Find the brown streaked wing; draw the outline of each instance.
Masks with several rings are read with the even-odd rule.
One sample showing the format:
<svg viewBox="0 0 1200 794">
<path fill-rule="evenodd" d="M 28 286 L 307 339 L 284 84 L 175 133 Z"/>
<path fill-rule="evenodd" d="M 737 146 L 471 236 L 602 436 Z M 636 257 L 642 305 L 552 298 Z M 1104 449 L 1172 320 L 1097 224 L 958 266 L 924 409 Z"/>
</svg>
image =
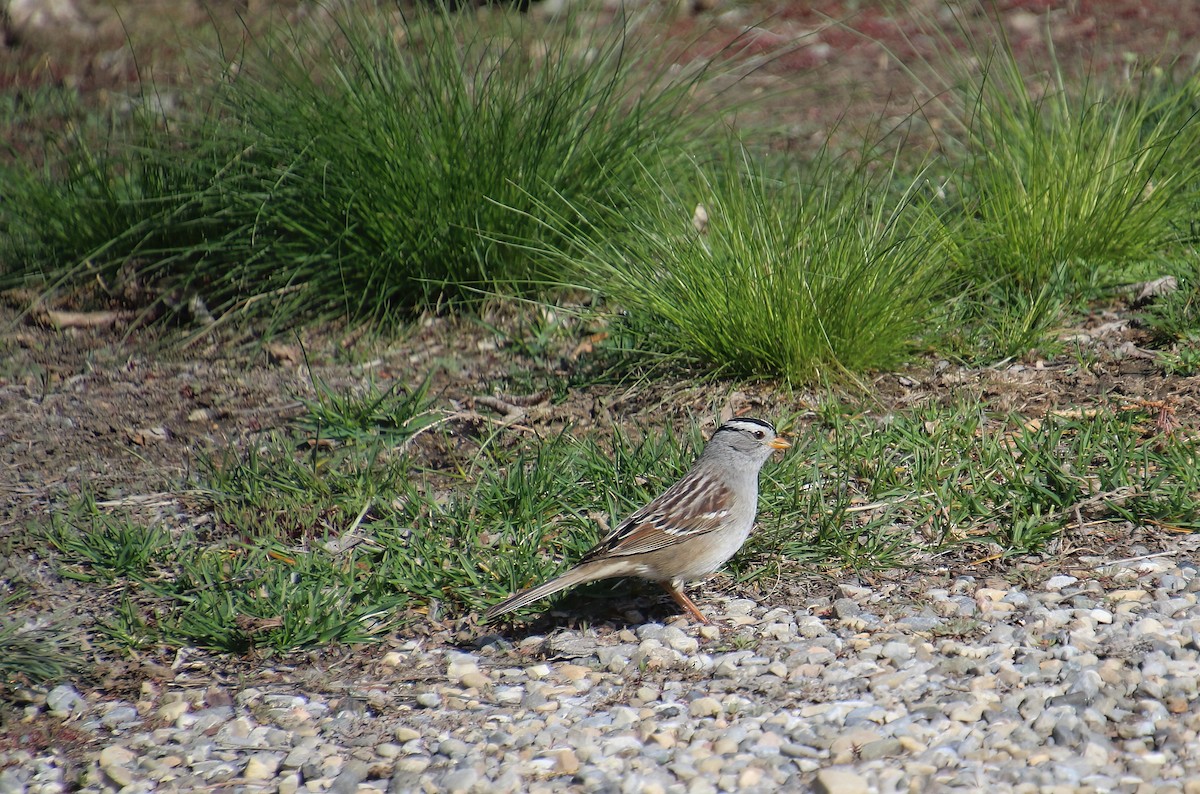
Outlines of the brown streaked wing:
<svg viewBox="0 0 1200 794">
<path fill-rule="evenodd" d="M 685 477 L 652 502 L 633 514 L 605 537 L 582 558 L 581 563 L 610 555 L 621 556 L 646 553 L 660 549 L 686 537 L 703 534 L 717 529 L 727 515 L 733 492 L 728 487 L 701 477 Z"/>
</svg>

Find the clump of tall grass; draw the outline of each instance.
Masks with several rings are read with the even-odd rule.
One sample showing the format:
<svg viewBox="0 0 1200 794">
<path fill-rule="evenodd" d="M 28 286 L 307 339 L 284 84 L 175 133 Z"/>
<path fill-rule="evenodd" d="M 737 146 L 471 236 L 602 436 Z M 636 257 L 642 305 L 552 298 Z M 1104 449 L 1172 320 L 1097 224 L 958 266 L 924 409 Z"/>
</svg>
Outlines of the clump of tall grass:
<svg viewBox="0 0 1200 794">
<path fill-rule="evenodd" d="M 995 352 L 1007 356 L 1031 347 L 1070 302 L 1096 295 L 1099 290 L 1151 275 L 1143 266 L 1175 241 L 1192 216 L 1200 174 L 1200 81 L 1177 82 L 1161 69 L 1128 70 L 1123 76 L 1093 74 L 1089 64 L 1063 64 L 1049 45 L 1043 70 L 1033 69 L 1017 56 L 999 21 L 990 23 L 986 42 L 959 20 L 959 35 L 966 39 L 966 50 L 944 38 L 943 58 L 930 66 L 953 81 L 950 92 L 932 91 L 946 100 L 950 116 L 963 122 L 947 127 L 947 147 L 962 154 L 959 179 L 964 222 L 959 227 L 965 268 L 963 282 L 974 285 L 966 305 L 985 320 Z"/>
<path fill-rule="evenodd" d="M 614 217 L 600 208 L 558 217 L 573 245 L 556 253 L 576 267 L 580 283 L 597 286 L 658 349 L 682 353 L 727 374 L 780 376 L 795 381 L 841 376 L 893 364 L 908 354 L 937 313 L 931 300 L 942 284 L 954 252 L 949 235 L 916 186 L 906 189 L 888 161 L 866 151 L 840 158 L 823 149 L 809 163 L 780 165 L 735 146 L 728 155 L 694 164 L 669 181 L 661 181 Z M 575 216 L 587 216 L 588 222 L 571 222 Z M 651 181 L 658 165 L 647 167 Z"/>
<path fill-rule="evenodd" d="M 702 116 L 684 114 L 706 69 L 672 69 L 660 48 L 634 45 L 639 24 L 623 17 L 580 33 L 572 16 L 541 22 L 513 13 L 469 14 L 426 8 L 407 15 L 354 11 L 336 16 L 334 25 L 308 25 L 255 41 L 208 95 L 191 98 L 201 112 L 149 128 L 155 133 L 95 158 L 95 144 L 77 139 L 54 176 L 20 180 L 3 213 L 3 224 L 22 250 L 1 253 L 8 266 L 52 280 L 68 272 L 114 284 L 123 273 L 166 292 L 199 294 L 217 316 L 234 309 L 380 319 L 493 291 L 536 289 L 545 265 L 493 240 L 545 231 L 526 214 L 510 211 L 555 197 L 560 212 L 576 203 L 613 203 L 642 171 L 640 164 L 651 145 L 665 151 L 680 144 Z M 110 219 L 99 228 L 79 223 L 86 216 Z"/>
</svg>

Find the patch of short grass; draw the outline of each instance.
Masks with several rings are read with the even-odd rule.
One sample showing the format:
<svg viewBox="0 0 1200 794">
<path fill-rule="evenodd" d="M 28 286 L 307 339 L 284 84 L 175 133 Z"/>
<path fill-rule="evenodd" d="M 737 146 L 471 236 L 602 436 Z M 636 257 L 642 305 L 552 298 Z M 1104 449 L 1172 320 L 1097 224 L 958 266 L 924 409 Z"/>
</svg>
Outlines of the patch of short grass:
<svg viewBox="0 0 1200 794">
<path fill-rule="evenodd" d="M 84 667 L 83 653 L 77 640 L 78 627 L 62 621 L 50 621 L 26 616 L 20 610 L 9 613 L 11 608 L 20 606 L 25 595 L 18 589 L 0 600 L 0 609 L 5 613 L 0 616 L 0 700 L 5 699 L 16 687 L 39 686 L 64 680 Z"/>
<path fill-rule="evenodd" d="M 101 625 L 110 640 L 137 647 L 194 645 L 229 652 L 373 641 L 412 621 L 452 621 L 481 612 L 510 593 L 558 574 L 577 561 L 609 528 L 668 487 L 689 468 L 705 441 L 696 421 L 681 435 L 664 426 L 599 434 L 563 429 L 542 437 L 519 425 L 474 421 L 459 415 L 428 430 L 413 445 L 360 436 L 353 444 L 312 447 L 303 428 L 263 438 L 250 449 L 230 451 L 201 470 L 208 499 L 194 505 L 204 512 L 181 527 L 133 521 L 86 503 L 57 522 L 52 539 L 64 573 L 117 595 Z M 797 426 L 794 448 L 762 470 L 758 530 L 728 569 L 739 580 L 752 581 L 784 570 L 872 570 L 925 563 L 945 551 L 970 559 L 990 559 L 1065 549 L 1126 522 L 1178 532 L 1200 529 L 1195 441 L 1167 422 L 1159 406 L 1116 402 L 1033 417 L 992 414 L 979 404 L 930 407 L 880 418 L 829 401 L 815 418 L 776 416 L 781 427 Z M 588 596 L 603 599 L 611 584 L 593 585 Z M 538 614 L 549 605 L 535 603 L 517 618 Z"/>
<path fill-rule="evenodd" d="M 200 467 L 203 489 L 189 499 L 204 509 L 205 519 L 182 527 L 170 522 L 147 523 L 104 510 L 87 498 L 55 520 L 48 538 L 59 554 L 61 575 L 103 585 L 117 598 L 100 629 L 114 641 L 134 646 L 193 646 L 238 653 L 254 647 L 278 651 L 329 643 L 354 643 L 375 639 L 397 623 L 397 610 L 412 602 L 412 594 L 393 590 L 374 568 L 378 545 L 361 531 L 390 512 L 390 501 L 412 475 L 403 448 L 430 412 L 426 386 L 379 391 L 368 385 L 357 397 L 336 401 L 330 392 L 313 404 L 292 433 L 267 434 L 248 447 L 205 458 Z M 316 438 L 309 427 L 336 431 Z"/>
<path fill-rule="evenodd" d="M 1200 266 L 1193 251 L 1179 261 L 1164 262 L 1162 269 L 1165 273 L 1157 287 L 1158 294 L 1150 298 L 1138 315 L 1138 322 L 1152 332 L 1161 365 L 1166 372 L 1174 375 L 1189 376 L 1200 372 Z"/>
<path fill-rule="evenodd" d="M 1199 486 L 1195 441 L 1162 425 L 1158 408 L 1133 401 L 1054 412 L 1042 418 L 990 415 L 980 404 L 933 408 L 881 419 L 831 410 L 804 435 L 779 466 L 766 473 L 761 532 L 752 540 L 748 559 L 769 560 L 764 572 L 787 558 L 831 567 L 870 568 L 914 563 L 945 549 L 965 548 L 983 558 L 1014 556 L 1046 550 L 1068 535 L 1077 539 L 1124 521 L 1181 531 L 1200 530 L 1200 514 L 1194 496 Z"/>
<path fill-rule="evenodd" d="M 429 392 L 434 372 L 429 372 L 418 386 L 408 389 L 399 379 L 384 389 L 369 381 L 361 392 L 353 394 L 342 393 L 315 379 L 316 400 L 303 400 L 306 410 L 299 420 L 299 427 L 310 432 L 313 444 L 319 444 L 323 439 L 346 443 L 360 443 L 382 441 L 390 445 L 404 445 L 434 425 L 442 415 L 434 407 Z"/>
<path fill-rule="evenodd" d="M 209 518 L 195 527 L 143 524 L 85 503 L 54 528 L 51 538 L 60 555 L 62 575 L 88 582 L 104 582 L 108 593 L 117 593 L 117 601 L 101 623 L 101 631 L 116 641 L 135 646 L 193 646 L 239 653 L 253 647 L 281 650 L 334 642 L 351 643 L 369 640 L 393 623 L 392 611 L 403 599 L 378 587 L 353 540 L 359 516 L 353 506 L 364 512 L 381 467 L 368 458 L 348 474 L 295 451 L 295 441 L 280 445 L 269 441 L 234 465 L 211 464 Z"/>
<path fill-rule="evenodd" d="M 61 570 L 63 577 L 85 582 L 91 582 L 145 574 L 163 557 L 171 542 L 170 534 L 158 527 L 147 527 L 131 520 L 111 520 L 103 517 L 91 495 L 85 495 L 66 515 L 54 516 L 47 538 L 51 546 L 73 563 Z"/>
</svg>

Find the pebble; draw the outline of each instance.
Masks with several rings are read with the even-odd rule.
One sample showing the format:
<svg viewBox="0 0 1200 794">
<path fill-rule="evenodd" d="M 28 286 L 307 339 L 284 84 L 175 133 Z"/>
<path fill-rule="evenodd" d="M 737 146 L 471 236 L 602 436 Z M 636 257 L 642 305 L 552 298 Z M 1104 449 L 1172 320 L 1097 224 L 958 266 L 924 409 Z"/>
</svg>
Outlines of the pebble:
<svg viewBox="0 0 1200 794">
<path fill-rule="evenodd" d="M 798 611 L 742 599 L 708 601 L 713 626 L 694 626 L 682 620 L 634 625 L 622 630 L 578 630 L 454 649 L 425 641 L 405 641 L 383 653 L 373 681 L 339 681 L 317 692 L 273 680 L 234 691 L 157 681 L 130 703 L 66 682 L 24 708 L 27 717 L 69 721 L 73 749 L 0 747 L 0 793 L 56 794 L 77 785 L 88 794 L 226 789 L 289 794 L 394 791 L 635 792 L 815 791 L 842 794 L 952 789 L 977 769 L 997 792 L 1156 791 L 1200 794 L 1190 775 L 1200 764 L 1200 616 L 1198 567 L 1186 561 L 1200 556 L 1200 540 L 1179 539 L 1183 553 L 1135 568 L 1092 557 L 1041 582 L 1020 585 L 997 578 L 943 576 L 921 593 L 850 584 Z"/>
<path fill-rule="evenodd" d="M 59 685 L 50 690 L 47 694 L 45 704 L 47 709 L 52 716 L 62 719 L 67 719 L 80 714 L 87 710 L 88 706 L 87 702 L 72 685 Z"/>
<path fill-rule="evenodd" d="M 396 728 L 393 734 L 397 741 L 403 744 L 420 738 L 422 733 L 410 727 L 402 725 Z"/>
<path fill-rule="evenodd" d="M 718 715 L 722 713 L 723 709 L 721 702 L 712 697 L 701 697 L 692 701 L 689 707 L 689 714 L 693 717 L 709 717 Z"/>
<path fill-rule="evenodd" d="M 850 770 L 834 769 L 823 769 L 817 772 L 814 789 L 819 794 L 868 794 L 870 790 L 870 785 L 864 777 Z"/>
<path fill-rule="evenodd" d="M 243 772 L 243 776 L 250 780 L 268 780 L 274 778 L 280 766 L 281 759 L 275 754 L 257 753 L 250 757 Z"/>
</svg>

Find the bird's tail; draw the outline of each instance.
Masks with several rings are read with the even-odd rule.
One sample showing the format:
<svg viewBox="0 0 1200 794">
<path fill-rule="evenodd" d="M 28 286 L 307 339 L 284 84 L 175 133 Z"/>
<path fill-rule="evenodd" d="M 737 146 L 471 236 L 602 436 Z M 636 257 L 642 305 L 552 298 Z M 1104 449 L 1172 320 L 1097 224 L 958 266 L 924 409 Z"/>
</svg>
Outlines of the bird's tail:
<svg viewBox="0 0 1200 794">
<path fill-rule="evenodd" d="M 600 561 L 575 567 L 558 577 L 537 586 L 518 592 L 488 609 L 483 620 L 487 622 L 572 586 L 601 579 L 624 575 L 609 562 Z"/>
</svg>

